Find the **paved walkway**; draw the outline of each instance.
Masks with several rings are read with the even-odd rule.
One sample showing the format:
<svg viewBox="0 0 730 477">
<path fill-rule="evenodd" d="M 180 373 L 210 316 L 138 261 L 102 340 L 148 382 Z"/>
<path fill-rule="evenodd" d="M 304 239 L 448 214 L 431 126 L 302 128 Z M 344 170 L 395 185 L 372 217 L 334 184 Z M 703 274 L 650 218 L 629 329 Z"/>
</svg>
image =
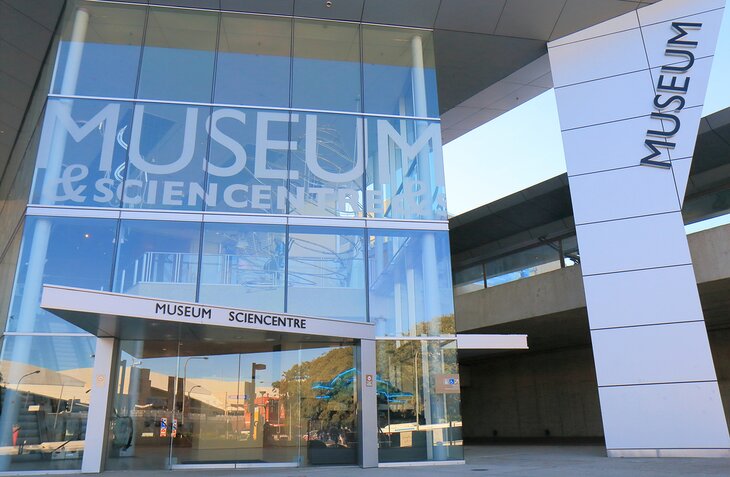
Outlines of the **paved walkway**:
<svg viewBox="0 0 730 477">
<path fill-rule="evenodd" d="M 466 465 L 392 467 L 376 469 L 363 469 L 352 467 L 323 467 L 290 469 L 204 470 L 148 471 L 106 472 L 103 477 L 190 477 L 194 476 L 219 477 L 244 477 L 255 476 L 278 477 L 350 477 L 391 476 L 402 477 L 463 476 L 556 477 L 681 477 L 718 476 L 730 477 L 730 459 L 680 459 L 676 458 L 654 459 L 608 459 L 602 446 L 520 446 L 504 445 L 486 446 L 469 446 L 465 447 Z"/>
</svg>

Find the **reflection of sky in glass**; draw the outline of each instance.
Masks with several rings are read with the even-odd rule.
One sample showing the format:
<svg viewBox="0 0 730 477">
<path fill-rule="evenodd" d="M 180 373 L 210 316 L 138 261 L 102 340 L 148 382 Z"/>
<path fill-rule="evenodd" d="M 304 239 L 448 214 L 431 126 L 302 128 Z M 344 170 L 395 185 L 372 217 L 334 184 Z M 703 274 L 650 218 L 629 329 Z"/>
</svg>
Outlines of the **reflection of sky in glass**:
<svg viewBox="0 0 730 477">
<path fill-rule="evenodd" d="M 129 98 L 134 97 L 134 92 L 139 64 L 140 47 L 136 45 L 125 45 L 89 42 L 84 44 L 83 51 L 76 88 L 72 94 L 90 96 Z M 57 94 L 62 93 L 63 74 L 66 68 L 68 56 L 69 42 L 63 41 L 59 45 L 58 60 L 56 64 L 56 77 L 54 78 L 52 92 Z"/>
<path fill-rule="evenodd" d="M 23 324 L 19 323 L 19 315 L 22 295 L 28 287 L 39 287 L 43 284 L 51 284 L 98 290 L 109 290 L 112 260 L 117 224 L 117 220 L 107 219 L 79 218 L 50 218 L 28 217 L 15 283 L 10 315 L 7 327 L 9 331 L 30 330 L 37 331 L 76 332 L 81 331 L 66 321 L 38 308 L 36 317 L 23 317 Z M 41 282 L 27 283 L 27 271 L 33 235 L 40 221 L 51 224 L 51 229 L 43 276 Z"/>
</svg>

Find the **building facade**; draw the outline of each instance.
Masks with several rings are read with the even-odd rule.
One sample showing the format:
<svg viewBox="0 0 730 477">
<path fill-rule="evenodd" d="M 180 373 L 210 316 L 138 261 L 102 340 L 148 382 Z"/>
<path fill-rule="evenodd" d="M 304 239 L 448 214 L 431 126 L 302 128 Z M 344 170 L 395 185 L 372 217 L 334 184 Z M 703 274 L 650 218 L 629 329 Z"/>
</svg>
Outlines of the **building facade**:
<svg viewBox="0 0 730 477">
<path fill-rule="evenodd" d="M 449 250 L 432 32 L 426 29 L 215 10 L 81 1 L 67 4 L 34 101 L 42 111 L 22 160 L 33 166 L 25 220 L 13 239 L 17 263 L 2 348 L 3 405 L 0 424 L 3 470 L 169 469 L 192 465 L 224 466 L 358 464 L 418 461 L 459 461 L 463 459 Z M 213 333 L 210 326 L 120 321 L 115 332 L 87 317 L 76 323 L 40 306 L 44 288 L 53 285 L 126 297 L 141 296 L 166 301 L 154 310 L 167 319 L 210 318 L 208 305 L 227 308 L 230 322 Z M 349 323 L 363 324 L 368 340 L 336 331 Z M 125 301 L 114 311 L 127 316 L 132 302 Z M 316 332 L 304 331 L 318 321 L 325 324 Z"/>
</svg>

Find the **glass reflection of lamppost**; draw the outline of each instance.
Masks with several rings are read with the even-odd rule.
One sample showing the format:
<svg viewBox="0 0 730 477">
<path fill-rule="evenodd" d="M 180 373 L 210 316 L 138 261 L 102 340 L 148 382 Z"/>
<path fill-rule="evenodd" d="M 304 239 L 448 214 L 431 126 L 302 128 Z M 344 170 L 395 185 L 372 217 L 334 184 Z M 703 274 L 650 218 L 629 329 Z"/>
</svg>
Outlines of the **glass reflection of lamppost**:
<svg viewBox="0 0 730 477">
<path fill-rule="evenodd" d="M 41 370 L 36 370 L 21 376 L 21 377 L 16 384 L 16 390 L 15 388 L 16 397 L 19 391 L 19 386 L 23 379 L 25 379 L 25 378 L 33 375 L 40 374 Z M 25 403 L 24 406 L 27 405 L 28 397 L 28 395 L 26 395 Z"/>
<path fill-rule="evenodd" d="M 256 371 L 266 369 L 266 364 L 252 362 L 252 369 L 251 373 L 252 377 L 252 388 L 251 405 L 249 410 L 250 416 L 250 430 L 249 438 L 253 438 L 254 430 L 254 414 L 256 391 Z"/>
<path fill-rule="evenodd" d="M 185 417 L 185 390 L 187 379 L 187 367 L 190 360 L 196 360 L 194 359 L 203 360 L 208 360 L 207 356 L 203 357 L 188 357 L 184 363 L 183 384 L 182 382 L 183 396 L 181 414 L 181 422 L 180 424 L 182 428 Z"/>
<path fill-rule="evenodd" d="M 23 379 L 32 375 L 40 374 L 41 371 L 40 370 L 36 370 L 21 376 L 21 377 L 16 384 L 16 394 L 17 394 L 19 390 L 19 386 L 21 383 Z"/>
<path fill-rule="evenodd" d="M 191 396 L 192 391 L 197 388 L 203 388 L 203 386 L 199 385 L 195 385 L 187 392 L 188 402 L 190 402 L 191 409 L 192 409 L 192 405 Z"/>
</svg>

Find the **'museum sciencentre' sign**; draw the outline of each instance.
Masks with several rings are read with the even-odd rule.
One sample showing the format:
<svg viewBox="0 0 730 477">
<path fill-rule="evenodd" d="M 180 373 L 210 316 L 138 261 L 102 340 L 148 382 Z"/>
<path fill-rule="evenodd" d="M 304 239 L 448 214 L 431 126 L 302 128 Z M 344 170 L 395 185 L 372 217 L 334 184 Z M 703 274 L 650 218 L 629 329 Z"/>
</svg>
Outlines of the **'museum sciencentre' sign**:
<svg viewBox="0 0 730 477">
<path fill-rule="evenodd" d="M 92 334 L 119 337 L 124 334 L 119 320 L 135 319 L 147 322 L 171 322 L 185 324 L 285 333 L 353 339 L 375 339 L 375 328 L 373 324 L 367 323 L 248 310 L 144 297 L 76 288 L 51 285 L 44 285 L 41 303 L 41 307 L 64 318 Z"/>
<path fill-rule="evenodd" d="M 120 126 L 123 103 L 108 103 L 89 119 L 76 118 L 70 100 L 56 99 L 48 102 L 36 166 L 50 175 L 43 187 L 44 203 L 63 202 L 107 206 L 116 200 L 131 206 L 199 207 L 202 200 L 208 209 L 220 206 L 240 210 L 252 209 L 285 214 L 289 203 L 299 211 L 307 204 L 322 208 L 361 213 L 363 201 L 362 183 L 365 166 L 364 128 L 373 127 L 374 138 L 367 142 L 373 154 L 373 171 L 367 175 L 373 183 L 365 192 L 369 211 L 381 217 L 389 207 L 396 214 L 407 211 L 409 215 L 438 216 L 446 217 L 440 127 L 437 122 L 419 121 L 415 122 L 345 116 L 345 130 L 339 132 L 323 115 L 272 111 L 247 111 L 230 108 L 215 109 L 208 117 L 203 117 L 205 109 L 197 107 L 180 108 L 180 122 L 158 117 L 144 109 L 150 105 L 134 104 L 131 131 Z M 85 153 L 85 159 L 58 156 L 69 140 L 95 150 Z M 115 164 L 115 149 L 119 146 L 127 150 L 129 162 L 126 172 Z M 286 167 L 286 155 L 290 152 L 302 158 L 302 167 Z M 213 160 L 200 146 L 207 138 L 218 153 Z M 163 132 L 146 129 L 155 125 L 165 123 L 167 129 Z M 296 140 L 290 140 L 288 130 L 298 129 Z M 61 159 L 64 166 L 54 169 L 53 162 Z M 276 165 L 274 155 L 285 158 Z M 205 132 L 200 131 L 199 124 L 205 124 Z M 203 171 L 209 177 L 205 184 Z"/>
<path fill-rule="evenodd" d="M 647 130 L 645 144 L 652 152 L 640 161 L 641 165 L 652 166 L 667 169 L 671 168 L 671 162 L 663 160 L 655 160 L 662 155 L 658 148 L 671 149 L 676 148 L 676 143 L 666 140 L 673 137 L 680 131 L 681 124 L 678 113 L 684 109 L 686 102 L 684 95 L 688 92 L 691 78 L 688 74 L 695 62 L 695 57 L 691 49 L 696 48 L 699 42 L 683 39 L 688 34 L 688 30 L 700 30 L 703 23 L 685 22 L 672 22 L 672 29 L 677 34 L 668 40 L 665 56 L 682 58 L 678 63 L 670 63 L 663 66 L 656 85 L 656 94 L 653 103 L 654 107 L 657 111 L 651 113 L 651 118 L 661 120 L 662 128 Z M 667 131 L 664 127 L 665 121 L 672 125 Z"/>
</svg>

